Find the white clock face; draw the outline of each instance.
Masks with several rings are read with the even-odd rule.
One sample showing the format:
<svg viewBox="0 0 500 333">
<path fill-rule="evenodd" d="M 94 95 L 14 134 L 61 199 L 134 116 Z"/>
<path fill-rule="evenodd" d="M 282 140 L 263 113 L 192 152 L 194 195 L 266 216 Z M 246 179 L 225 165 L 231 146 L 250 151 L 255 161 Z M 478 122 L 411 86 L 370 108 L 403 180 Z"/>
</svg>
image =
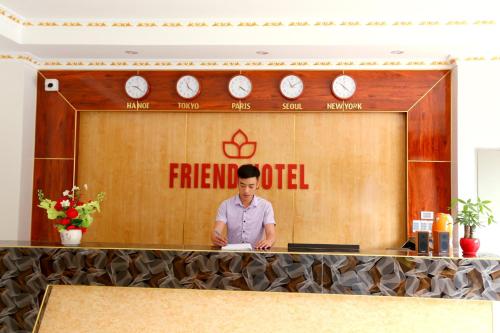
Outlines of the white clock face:
<svg viewBox="0 0 500 333">
<path fill-rule="evenodd" d="M 144 77 L 135 75 L 137 76 L 132 76 L 126 81 L 125 86 L 125 90 L 128 96 L 135 99 L 139 99 L 142 98 L 148 93 L 149 89 L 149 85 L 145 78 Z"/>
<path fill-rule="evenodd" d="M 189 75 L 185 75 L 180 78 L 177 82 L 176 88 L 177 92 L 182 98 L 189 99 L 195 98 L 199 93 L 200 91 L 200 85 L 198 80 L 193 76 Z"/>
<path fill-rule="evenodd" d="M 332 91 L 335 96 L 340 99 L 347 99 L 353 96 L 356 90 L 356 84 L 353 78 L 347 75 L 341 75 L 337 77 L 336 77 L 332 83 Z"/>
<path fill-rule="evenodd" d="M 232 78 L 229 82 L 228 88 L 230 93 L 232 97 L 239 99 L 241 99 L 245 98 L 250 95 L 250 94 L 252 90 L 252 84 L 249 78 L 243 75 L 237 75 Z"/>
<path fill-rule="evenodd" d="M 304 86 L 303 82 L 300 77 L 299 77 L 295 75 L 288 75 L 281 80 L 280 86 L 280 90 L 282 94 L 285 98 L 291 99 L 295 99 L 299 97 L 302 93 L 304 89 Z"/>
</svg>

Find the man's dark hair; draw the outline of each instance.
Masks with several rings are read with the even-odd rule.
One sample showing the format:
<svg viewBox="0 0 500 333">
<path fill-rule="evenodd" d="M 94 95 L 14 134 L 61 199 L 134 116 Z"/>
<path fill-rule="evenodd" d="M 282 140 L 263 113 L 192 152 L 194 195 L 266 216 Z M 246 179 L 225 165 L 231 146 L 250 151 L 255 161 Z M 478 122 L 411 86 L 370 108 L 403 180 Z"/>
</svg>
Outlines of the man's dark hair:
<svg viewBox="0 0 500 333">
<path fill-rule="evenodd" d="M 258 179 L 260 176 L 260 172 L 258 168 L 253 165 L 249 164 L 245 164 L 240 166 L 237 173 L 239 178 L 242 179 L 246 179 L 250 178 L 255 177 Z"/>
</svg>

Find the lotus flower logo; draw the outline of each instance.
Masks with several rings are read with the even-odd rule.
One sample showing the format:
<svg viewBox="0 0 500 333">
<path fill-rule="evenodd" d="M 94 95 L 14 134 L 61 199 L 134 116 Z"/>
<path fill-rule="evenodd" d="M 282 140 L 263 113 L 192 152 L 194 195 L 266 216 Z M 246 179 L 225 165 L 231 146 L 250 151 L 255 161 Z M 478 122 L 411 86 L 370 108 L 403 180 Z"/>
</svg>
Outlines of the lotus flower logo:
<svg viewBox="0 0 500 333">
<path fill-rule="evenodd" d="M 242 159 L 249 158 L 253 157 L 256 151 L 257 143 L 254 141 L 249 141 L 247 135 L 239 128 L 233 135 L 230 141 L 223 141 L 223 151 L 225 156 L 232 159 Z"/>
</svg>

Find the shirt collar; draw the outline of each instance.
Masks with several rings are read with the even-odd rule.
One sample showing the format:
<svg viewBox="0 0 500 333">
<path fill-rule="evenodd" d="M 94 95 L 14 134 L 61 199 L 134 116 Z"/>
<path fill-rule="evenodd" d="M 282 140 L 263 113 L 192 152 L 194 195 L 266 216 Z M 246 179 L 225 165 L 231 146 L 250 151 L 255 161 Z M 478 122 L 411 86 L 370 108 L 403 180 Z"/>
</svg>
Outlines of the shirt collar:
<svg viewBox="0 0 500 333">
<path fill-rule="evenodd" d="M 256 207 L 258 203 L 261 199 L 256 195 L 255 194 L 249 206 Z M 240 205 L 238 206 L 244 207 L 239 196 L 239 194 L 238 193 L 235 197 L 234 201 L 235 205 Z"/>
</svg>

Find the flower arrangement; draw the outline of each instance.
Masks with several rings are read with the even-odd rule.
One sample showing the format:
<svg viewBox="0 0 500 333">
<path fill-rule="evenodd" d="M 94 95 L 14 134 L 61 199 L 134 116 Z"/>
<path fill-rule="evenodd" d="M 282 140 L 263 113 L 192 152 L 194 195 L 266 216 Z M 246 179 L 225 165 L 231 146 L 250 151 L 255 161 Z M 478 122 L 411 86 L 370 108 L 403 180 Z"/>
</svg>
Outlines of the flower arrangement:
<svg viewBox="0 0 500 333">
<path fill-rule="evenodd" d="M 103 192 L 98 193 L 96 200 L 90 200 L 86 202 L 80 201 L 80 188 L 77 186 L 73 186 L 72 190 L 65 190 L 60 198 L 56 202 L 45 197 L 43 191 L 39 189 L 38 192 L 39 205 L 37 206 L 46 210 L 48 219 L 56 220 L 55 227 L 59 232 L 67 230 L 78 229 L 82 230 L 82 233 L 85 233 L 88 227 L 92 224 L 93 220 L 92 214 L 100 211 L 100 202 L 104 201 L 105 193 Z M 86 183 L 84 187 L 85 191 L 87 188 Z"/>
</svg>

